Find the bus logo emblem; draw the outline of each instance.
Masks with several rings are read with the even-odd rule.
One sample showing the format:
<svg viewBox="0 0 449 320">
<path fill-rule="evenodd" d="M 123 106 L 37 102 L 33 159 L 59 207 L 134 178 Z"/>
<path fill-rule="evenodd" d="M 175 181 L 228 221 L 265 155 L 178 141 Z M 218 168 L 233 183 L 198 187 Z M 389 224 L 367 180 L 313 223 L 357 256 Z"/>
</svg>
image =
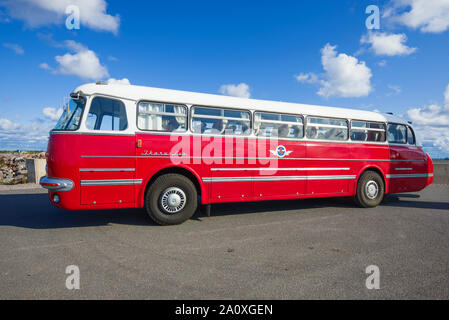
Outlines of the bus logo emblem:
<svg viewBox="0 0 449 320">
<path fill-rule="evenodd" d="M 277 150 L 270 150 L 270 152 L 274 155 L 280 157 L 278 158 L 282 158 L 289 155 L 292 151 L 287 151 L 287 150 L 284 145 L 280 145 L 275 149 Z"/>
</svg>

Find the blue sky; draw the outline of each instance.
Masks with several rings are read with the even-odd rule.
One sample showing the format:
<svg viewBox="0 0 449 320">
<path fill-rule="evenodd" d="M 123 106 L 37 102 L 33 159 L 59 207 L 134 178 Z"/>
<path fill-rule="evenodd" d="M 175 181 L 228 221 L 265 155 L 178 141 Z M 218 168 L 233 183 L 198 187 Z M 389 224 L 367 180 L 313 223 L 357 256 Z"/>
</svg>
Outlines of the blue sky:
<svg viewBox="0 0 449 320">
<path fill-rule="evenodd" d="M 391 112 L 414 121 L 428 151 L 435 157 L 449 156 L 449 60 L 447 54 L 449 47 L 449 0 L 410 0 L 360 1 L 354 0 L 282 1 L 118 1 L 92 0 L 90 6 L 85 5 L 86 1 L 51 0 L 18 1 L 0 0 L 0 149 L 45 149 L 47 131 L 53 126 L 64 97 L 80 84 L 101 79 L 127 79 L 132 84 L 210 93 L 249 96 L 258 99 L 276 100 Z M 65 8 L 72 3 L 80 8 L 80 29 L 68 30 L 65 25 Z M 368 4 L 380 7 L 380 30 L 368 30 L 364 22 L 369 15 L 364 12 Z"/>
</svg>

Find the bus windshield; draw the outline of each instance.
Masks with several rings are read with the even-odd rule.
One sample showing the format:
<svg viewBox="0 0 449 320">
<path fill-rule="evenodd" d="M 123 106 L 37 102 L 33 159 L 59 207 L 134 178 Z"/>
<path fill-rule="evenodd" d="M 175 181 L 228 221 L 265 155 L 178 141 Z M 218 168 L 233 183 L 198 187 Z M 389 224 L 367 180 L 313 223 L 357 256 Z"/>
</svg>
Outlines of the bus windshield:
<svg viewBox="0 0 449 320">
<path fill-rule="evenodd" d="M 65 107 L 63 113 L 60 118 L 53 130 L 78 130 L 83 110 L 85 106 L 85 98 L 81 97 L 77 99 L 71 99 Z"/>
</svg>

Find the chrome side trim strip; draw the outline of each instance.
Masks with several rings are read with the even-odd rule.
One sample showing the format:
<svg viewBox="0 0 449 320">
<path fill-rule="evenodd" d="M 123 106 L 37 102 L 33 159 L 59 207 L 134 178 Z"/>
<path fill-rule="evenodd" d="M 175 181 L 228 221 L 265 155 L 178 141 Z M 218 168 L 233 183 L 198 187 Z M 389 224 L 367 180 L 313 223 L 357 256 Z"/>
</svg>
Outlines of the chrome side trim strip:
<svg viewBox="0 0 449 320">
<path fill-rule="evenodd" d="M 106 186 L 125 185 L 139 185 L 142 183 L 142 179 L 123 179 L 119 180 L 81 180 L 81 186 Z"/>
<path fill-rule="evenodd" d="M 397 178 L 423 178 L 432 177 L 435 175 L 431 174 L 388 174 L 387 173 L 386 178 L 390 179 Z"/>
<path fill-rule="evenodd" d="M 135 171 L 135 168 L 80 168 L 79 171 L 82 172 L 119 172 L 123 171 L 130 172 Z"/>
<path fill-rule="evenodd" d="M 81 156 L 81 158 L 142 158 L 146 158 L 169 159 L 173 158 L 178 159 L 224 159 L 247 160 L 289 160 L 312 161 L 365 161 L 388 162 L 423 162 L 426 160 L 422 159 L 399 160 L 391 159 L 352 159 L 330 158 L 292 158 L 258 157 L 206 157 L 184 156 Z"/>
<path fill-rule="evenodd" d="M 409 171 L 414 169 L 411 168 L 395 168 L 395 170 L 400 171 Z"/>
<path fill-rule="evenodd" d="M 211 168 L 211 171 L 334 171 L 332 170 L 348 171 L 351 169 L 349 168 L 269 168 L 263 167 L 265 168 Z"/>
<path fill-rule="evenodd" d="M 356 175 L 341 175 L 339 176 L 285 176 L 263 177 L 222 177 L 202 178 L 203 182 L 207 183 L 220 182 L 241 182 L 262 181 L 296 181 L 315 180 L 313 181 L 320 180 L 352 180 L 356 179 Z"/>
</svg>

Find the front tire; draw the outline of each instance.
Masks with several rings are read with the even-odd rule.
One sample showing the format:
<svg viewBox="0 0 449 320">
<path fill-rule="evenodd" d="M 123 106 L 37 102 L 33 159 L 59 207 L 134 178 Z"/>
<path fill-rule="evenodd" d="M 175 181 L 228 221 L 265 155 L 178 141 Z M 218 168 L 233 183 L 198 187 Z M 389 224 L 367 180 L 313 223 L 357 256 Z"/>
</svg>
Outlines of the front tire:
<svg viewBox="0 0 449 320">
<path fill-rule="evenodd" d="M 382 201 L 384 197 L 385 191 L 385 187 L 384 182 L 381 176 L 377 172 L 371 171 L 367 171 L 363 173 L 358 182 L 357 188 L 356 201 L 360 206 L 366 208 L 375 207 L 379 205 Z"/>
<path fill-rule="evenodd" d="M 161 225 L 172 225 L 181 224 L 193 216 L 197 208 L 197 192 L 195 187 L 191 180 L 184 176 L 179 174 L 166 174 L 157 178 L 148 189 L 145 196 L 145 208 L 148 214 L 153 221 Z"/>
</svg>

